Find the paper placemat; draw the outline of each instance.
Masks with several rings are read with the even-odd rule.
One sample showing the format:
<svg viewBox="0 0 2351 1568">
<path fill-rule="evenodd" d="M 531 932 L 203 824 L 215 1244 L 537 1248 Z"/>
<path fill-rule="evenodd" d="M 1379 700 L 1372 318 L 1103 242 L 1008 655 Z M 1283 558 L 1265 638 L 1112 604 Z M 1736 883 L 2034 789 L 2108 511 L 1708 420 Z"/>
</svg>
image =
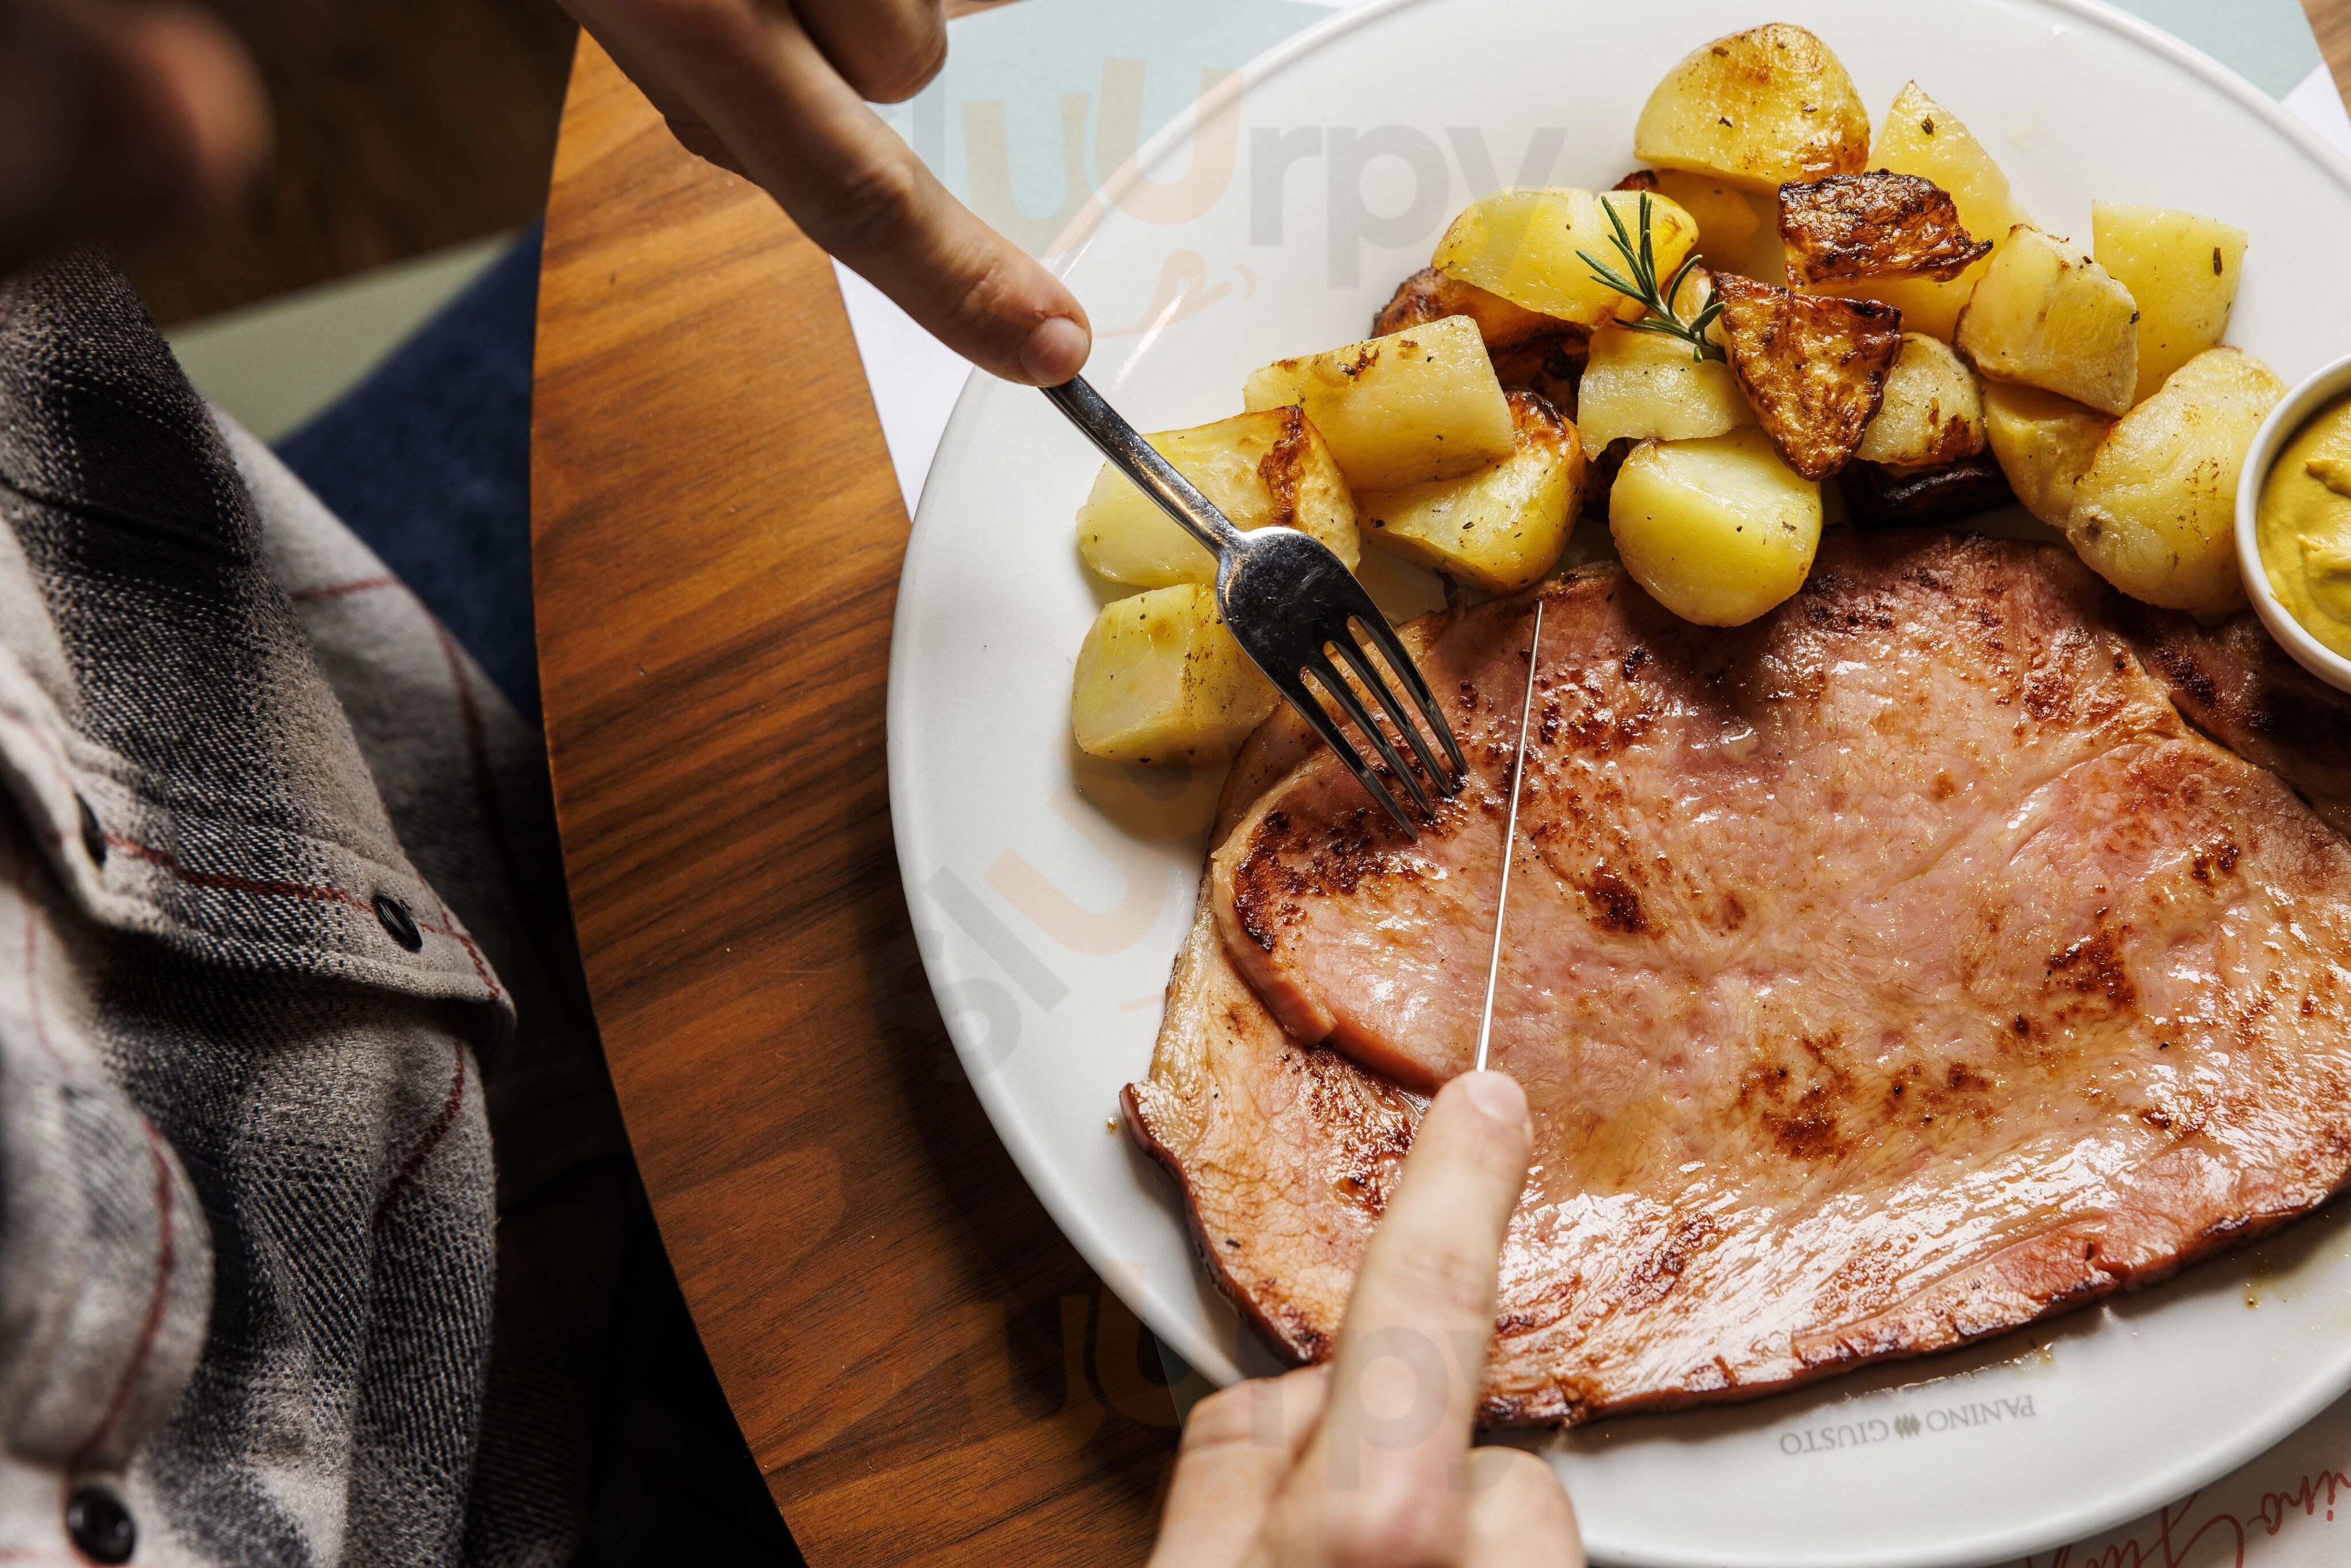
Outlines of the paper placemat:
<svg viewBox="0 0 2351 1568">
<path fill-rule="evenodd" d="M 907 104 L 876 107 L 951 191 L 1034 255 L 1048 256 L 1113 172 L 1157 131 L 1186 112 L 1261 52 L 1340 8 L 1325 0 L 1026 0 L 952 22 L 950 58 L 940 78 Z M 2111 1535 L 2024 1558 L 2019 1568 L 2334 1568 L 2351 1561 L 2351 1396 L 2241 1469 Z M 2122 0 L 2122 6 L 2216 57 L 2351 153 L 2351 121 L 2298 0 Z M 835 268 L 909 515 L 914 511 L 934 453 L 970 369 L 861 278 Z M 1238 178 L 1238 152 L 1206 160 L 1155 197 L 1176 212 L 1188 202 L 1213 203 Z M 1147 329 L 1147 322 L 1095 324 L 1100 335 Z"/>
</svg>

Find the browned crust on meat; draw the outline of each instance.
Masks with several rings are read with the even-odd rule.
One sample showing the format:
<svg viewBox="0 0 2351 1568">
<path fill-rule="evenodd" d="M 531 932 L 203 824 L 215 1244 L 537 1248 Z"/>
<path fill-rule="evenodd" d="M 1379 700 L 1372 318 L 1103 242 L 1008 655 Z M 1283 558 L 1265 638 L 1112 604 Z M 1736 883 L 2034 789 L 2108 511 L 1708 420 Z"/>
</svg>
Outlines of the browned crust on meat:
<svg viewBox="0 0 2351 1568">
<path fill-rule="evenodd" d="M 1906 1301 L 1893 1312 L 1798 1338 L 1794 1350 L 1809 1368 L 1833 1373 L 1861 1360 L 1904 1359 L 1939 1352 L 2080 1308 L 2119 1291 L 2158 1284 L 2213 1254 L 2255 1240 L 2325 1202 L 2340 1183 L 2278 1183 L 2262 1197 L 2271 1207 L 2199 1226 L 2179 1217 L 2203 1211 L 2198 1198 L 2212 1180 L 2238 1176 L 2201 1149 L 2188 1145 L 2141 1171 L 2125 1205 L 2018 1243 Z M 2351 1159 L 2351 1135 L 2335 1129 L 2325 1135 L 2336 1171 Z M 1790 1381 L 1813 1382 L 1815 1372 Z"/>
<path fill-rule="evenodd" d="M 2281 777 L 2336 831 L 2351 839 L 2351 697 L 2309 674 L 2279 647 L 2250 610 L 2208 628 L 2185 612 L 2158 609 L 2110 591 L 2106 617 L 2131 643 L 2146 668 L 2167 687 L 2182 716 L 2235 753 Z"/>
<path fill-rule="evenodd" d="M 1880 171 L 1859 174 L 1839 174 L 1811 182 L 1783 184 L 1779 191 L 1779 227 L 1786 246 L 1788 280 L 1791 286 L 1840 279 L 1911 276 L 1949 281 L 1991 250 L 1991 243 L 1974 241 L 1960 224 L 1953 199 L 1938 186 L 1921 177 Z"/>
<path fill-rule="evenodd" d="M 1537 340 L 1581 334 L 1568 323 L 1528 309 L 1480 287 L 1427 267 L 1407 277 L 1374 318 L 1373 336 L 1381 337 L 1456 315 L 1468 316 L 1476 324 L 1489 350 L 1512 347 Z"/>
<path fill-rule="evenodd" d="M 1849 461 L 1883 400 L 1886 377 L 1901 347 L 1899 309 L 1876 301 L 1808 297 L 1733 274 L 1716 277 L 1715 294 L 1724 306 L 1720 319 L 1729 361 L 1761 424 L 1791 467 L 1809 479 L 1822 479 L 1836 472 Z"/>
<path fill-rule="evenodd" d="M 1170 979 L 1166 1014 L 1149 1077 L 1121 1092 L 1126 1124 L 1141 1146 L 1174 1176 L 1184 1191 L 1189 1229 L 1209 1276 L 1240 1315 L 1276 1350 L 1301 1365 L 1328 1359 L 1363 1249 L 1388 1198 L 1426 1101 L 1368 1075 L 1339 1054 L 1290 1041 L 1225 961 L 1204 885 L 1194 926 Z M 1249 1160 L 1282 1166 L 1279 1187 L 1254 1195 L 1229 1178 L 1242 1161 L 1219 1153 L 1224 1108 L 1217 1052 L 1238 1051 L 1258 1054 L 1291 1108 L 1311 1107 L 1315 1126 L 1336 1135 L 1272 1149 L 1252 1141 Z M 1340 1249 L 1333 1266 L 1300 1273 L 1280 1255 L 1283 1241 L 1306 1227 Z M 1298 737 L 1281 733 L 1270 738 L 1273 750 L 1285 751 Z"/>
</svg>

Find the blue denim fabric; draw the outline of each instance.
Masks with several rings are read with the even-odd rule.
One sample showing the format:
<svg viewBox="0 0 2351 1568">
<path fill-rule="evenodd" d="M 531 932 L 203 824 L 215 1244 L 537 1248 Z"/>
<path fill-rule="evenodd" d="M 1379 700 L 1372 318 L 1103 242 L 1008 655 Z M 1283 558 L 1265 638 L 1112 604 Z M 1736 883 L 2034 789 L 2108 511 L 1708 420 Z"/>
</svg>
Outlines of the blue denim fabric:
<svg viewBox="0 0 2351 1568">
<path fill-rule="evenodd" d="M 530 722 L 540 722 L 531 597 L 528 499 L 530 393 L 541 227 L 535 224 L 486 271 L 350 392 L 277 444 L 280 457 L 425 603 Z"/>
</svg>

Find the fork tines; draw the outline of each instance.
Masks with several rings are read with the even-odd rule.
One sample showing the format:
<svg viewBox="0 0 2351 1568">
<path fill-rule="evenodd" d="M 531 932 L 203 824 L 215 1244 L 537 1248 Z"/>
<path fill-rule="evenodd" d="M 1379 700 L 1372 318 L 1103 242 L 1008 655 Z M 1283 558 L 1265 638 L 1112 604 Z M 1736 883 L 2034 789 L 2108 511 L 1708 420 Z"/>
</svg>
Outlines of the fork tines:
<svg viewBox="0 0 2351 1568">
<path fill-rule="evenodd" d="M 1283 693 L 1353 772 L 1370 796 L 1416 840 L 1421 821 L 1434 821 L 1437 810 L 1429 788 L 1447 798 L 1458 791 L 1467 773 L 1466 762 L 1450 727 L 1421 674 L 1384 620 L 1368 601 L 1342 632 L 1307 658 L 1300 674 L 1283 685 Z M 1354 636 L 1365 634 L 1405 688 L 1413 706 L 1400 702 L 1376 664 Z M 1370 744 L 1384 768 L 1368 763 L 1324 704 L 1333 705 Z M 1388 779 L 1401 782 L 1415 810 L 1408 811 L 1387 784 Z M 1391 733 L 1403 738 L 1418 769 L 1400 753 Z M 1446 761 L 1441 764 L 1423 728 L 1441 744 Z M 1334 651 L 1354 678 L 1352 683 L 1330 658 Z"/>
</svg>

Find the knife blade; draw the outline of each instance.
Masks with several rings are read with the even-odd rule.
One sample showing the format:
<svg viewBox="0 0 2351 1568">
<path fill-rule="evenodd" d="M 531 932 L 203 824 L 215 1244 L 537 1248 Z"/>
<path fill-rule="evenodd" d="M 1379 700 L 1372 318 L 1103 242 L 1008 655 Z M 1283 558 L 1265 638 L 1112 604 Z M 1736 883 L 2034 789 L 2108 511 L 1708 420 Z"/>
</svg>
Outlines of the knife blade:
<svg viewBox="0 0 2351 1568">
<path fill-rule="evenodd" d="M 1510 774 L 1510 797 L 1489 969 L 1473 1070 L 1481 1071 L 1487 1069 L 1500 957 L 1502 954 L 1511 866 L 1515 858 L 1516 823 L 1522 780 L 1526 741 L 1536 681 L 1544 604 L 1537 598 L 1529 651 L 1530 664 Z"/>
</svg>

